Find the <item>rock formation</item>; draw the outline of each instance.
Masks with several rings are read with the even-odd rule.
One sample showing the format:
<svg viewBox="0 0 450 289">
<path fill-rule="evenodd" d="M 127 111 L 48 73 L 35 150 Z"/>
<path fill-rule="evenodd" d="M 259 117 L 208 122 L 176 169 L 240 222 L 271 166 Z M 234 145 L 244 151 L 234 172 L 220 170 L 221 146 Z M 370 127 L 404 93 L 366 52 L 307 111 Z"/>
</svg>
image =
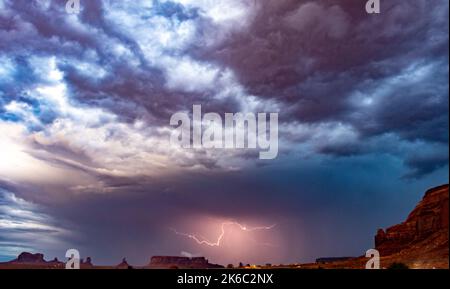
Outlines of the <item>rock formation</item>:
<svg viewBox="0 0 450 289">
<path fill-rule="evenodd" d="M 184 257 L 160 256 L 151 257 L 151 261 L 149 265 L 150 268 L 167 268 L 190 269 L 196 269 L 219 268 L 223 268 L 222 266 L 209 263 L 207 259 L 203 257 L 196 257 L 192 258 Z"/>
<path fill-rule="evenodd" d="M 38 253 L 34 254 L 27 252 L 23 252 L 15 259 L 4 263 L 0 263 L 0 265 L 7 266 L 9 265 L 20 268 L 63 268 L 65 264 L 61 262 L 56 258 L 50 261 L 46 261 L 43 254 Z"/>
<path fill-rule="evenodd" d="M 385 231 L 382 229 L 379 230 L 375 238 L 375 246 L 382 256 L 392 255 L 423 241 L 435 234 L 440 234 L 447 235 L 447 243 L 448 243 L 449 211 L 449 187 L 446 185 L 429 190 L 423 199 L 411 213 L 405 222 L 389 228 Z"/>
<path fill-rule="evenodd" d="M 92 268 L 95 266 L 92 263 L 92 259 L 91 257 L 87 257 L 85 261 L 82 258 L 80 261 L 80 267 L 83 269 L 87 269 Z"/>
<path fill-rule="evenodd" d="M 36 253 L 38 254 L 34 254 L 27 252 L 23 252 L 14 260 L 11 261 L 11 263 L 30 264 L 46 263 L 46 261 L 44 259 L 44 255 L 42 254 Z"/>
<path fill-rule="evenodd" d="M 122 262 L 115 267 L 118 269 L 130 269 L 131 267 L 128 263 L 126 259 L 127 258 L 123 258 Z"/>
</svg>

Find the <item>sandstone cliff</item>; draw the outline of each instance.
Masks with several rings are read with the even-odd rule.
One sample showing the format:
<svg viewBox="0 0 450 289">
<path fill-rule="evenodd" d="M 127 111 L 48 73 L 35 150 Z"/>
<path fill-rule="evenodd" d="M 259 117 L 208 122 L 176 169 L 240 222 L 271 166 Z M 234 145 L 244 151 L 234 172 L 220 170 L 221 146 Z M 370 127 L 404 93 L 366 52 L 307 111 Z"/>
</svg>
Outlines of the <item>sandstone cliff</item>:
<svg viewBox="0 0 450 289">
<path fill-rule="evenodd" d="M 429 190 L 425 195 L 423 199 L 410 214 L 404 223 L 388 228 L 387 231 L 380 229 L 375 238 L 375 247 L 386 260 L 391 260 L 406 263 L 411 267 L 424 268 L 448 268 L 449 246 L 448 240 L 449 234 L 449 186 L 445 185 Z"/>
</svg>

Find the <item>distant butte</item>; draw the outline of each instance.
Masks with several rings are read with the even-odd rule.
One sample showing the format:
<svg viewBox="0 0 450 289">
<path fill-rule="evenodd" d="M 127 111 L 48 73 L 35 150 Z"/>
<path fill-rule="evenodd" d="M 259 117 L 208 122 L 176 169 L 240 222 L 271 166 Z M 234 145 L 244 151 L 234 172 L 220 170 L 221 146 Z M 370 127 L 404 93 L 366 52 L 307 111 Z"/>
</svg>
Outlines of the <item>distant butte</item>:
<svg viewBox="0 0 450 289">
<path fill-rule="evenodd" d="M 382 256 L 388 256 L 386 259 L 398 260 L 395 262 L 402 262 L 412 267 L 429 268 L 449 268 L 449 244 L 448 240 L 449 234 L 449 186 L 445 185 L 427 191 L 423 199 L 410 214 L 405 222 L 391 227 L 386 230 L 380 229 L 375 237 L 375 246 Z"/>
<path fill-rule="evenodd" d="M 162 269 L 166 268 L 179 269 L 206 269 L 219 268 L 223 268 L 223 266 L 214 264 L 210 264 L 206 258 L 202 257 L 196 257 L 192 258 L 186 257 L 157 256 L 151 258 L 151 261 L 148 267 L 151 268 L 155 268 Z"/>
<path fill-rule="evenodd" d="M 34 254 L 27 252 L 23 252 L 15 259 L 11 261 L 4 263 L 0 263 L 0 268 L 15 268 L 19 269 L 36 268 L 51 269 L 64 268 L 65 265 L 56 258 L 51 261 L 46 261 L 43 254 L 38 253 Z"/>
<path fill-rule="evenodd" d="M 116 265 L 116 268 L 119 269 L 130 269 L 131 267 L 128 263 L 126 259 L 127 258 L 123 258 L 122 262 L 120 264 Z"/>
</svg>

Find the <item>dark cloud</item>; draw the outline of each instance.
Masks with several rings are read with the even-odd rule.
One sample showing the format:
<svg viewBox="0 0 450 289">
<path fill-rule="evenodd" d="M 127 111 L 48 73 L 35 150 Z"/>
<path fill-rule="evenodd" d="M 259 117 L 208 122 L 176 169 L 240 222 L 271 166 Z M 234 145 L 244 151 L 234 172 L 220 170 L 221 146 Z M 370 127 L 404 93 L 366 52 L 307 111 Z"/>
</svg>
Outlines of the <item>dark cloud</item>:
<svg viewBox="0 0 450 289">
<path fill-rule="evenodd" d="M 248 30 L 232 34 L 218 46 L 205 49 L 199 48 L 199 57 L 232 67 L 248 91 L 253 94 L 282 101 L 288 105 L 290 117 L 305 122 L 344 121 L 355 127 L 364 134 L 398 133 L 408 139 L 417 138 L 444 142 L 448 141 L 447 107 L 448 103 L 448 29 L 448 5 L 447 1 L 391 1 L 383 4 L 383 12 L 379 15 L 369 17 L 361 7 L 361 1 L 267 1 L 261 4 L 261 9 Z M 351 98 L 354 94 L 373 95 L 376 102 L 378 97 L 383 99 L 372 108 L 354 107 Z M 427 73 L 415 80 L 395 79 L 407 70 L 419 70 L 421 65 L 433 65 Z M 374 90 L 381 90 L 387 86 L 392 87 L 380 97 Z"/>
<path fill-rule="evenodd" d="M 406 164 L 411 168 L 411 172 L 410 172 L 403 177 L 408 178 L 419 178 L 430 173 L 446 166 L 448 166 L 449 159 L 448 154 L 442 153 L 444 154 L 437 154 L 424 156 L 422 155 L 417 155 L 410 158 L 406 160 Z"/>
</svg>

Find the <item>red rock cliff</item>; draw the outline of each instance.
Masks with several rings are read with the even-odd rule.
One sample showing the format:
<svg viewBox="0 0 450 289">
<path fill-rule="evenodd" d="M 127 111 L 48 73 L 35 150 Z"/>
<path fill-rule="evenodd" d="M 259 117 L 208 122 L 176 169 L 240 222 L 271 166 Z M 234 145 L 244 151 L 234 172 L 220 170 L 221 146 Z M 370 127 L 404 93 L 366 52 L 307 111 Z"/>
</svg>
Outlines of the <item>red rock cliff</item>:
<svg viewBox="0 0 450 289">
<path fill-rule="evenodd" d="M 379 250 L 382 256 L 386 256 L 394 254 L 406 249 L 413 247 L 418 244 L 422 244 L 429 239 L 438 240 L 446 240 L 448 250 L 449 214 L 449 186 L 445 185 L 429 190 L 423 199 L 411 213 L 405 222 L 389 228 L 385 231 L 381 228 L 375 238 L 376 249 Z M 443 244 L 438 244 L 434 241 L 435 244 L 431 243 L 426 245 L 429 247 L 434 245 L 442 247 Z M 442 238 L 435 239 L 437 234 Z"/>
</svg>

